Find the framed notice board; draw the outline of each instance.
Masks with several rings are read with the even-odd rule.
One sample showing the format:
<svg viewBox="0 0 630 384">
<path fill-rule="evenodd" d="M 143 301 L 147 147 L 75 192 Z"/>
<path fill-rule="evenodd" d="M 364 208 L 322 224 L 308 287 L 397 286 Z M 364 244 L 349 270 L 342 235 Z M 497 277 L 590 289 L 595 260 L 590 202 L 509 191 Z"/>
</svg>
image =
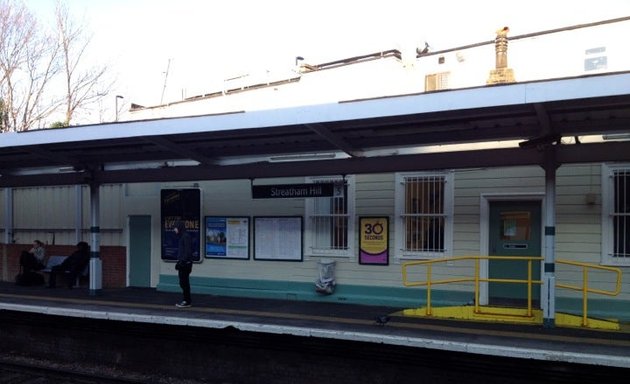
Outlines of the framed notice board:
<svg viewBox="0 0 630 384">
<path fill-rule="evenodd" d="M 286 261 L 303 261 L 303 218 L 300 216 L 279 216 L 273 217 L 263 216 L 253 217 L 254 227 L 254 260 L 261 260 Z"/>
</svg>

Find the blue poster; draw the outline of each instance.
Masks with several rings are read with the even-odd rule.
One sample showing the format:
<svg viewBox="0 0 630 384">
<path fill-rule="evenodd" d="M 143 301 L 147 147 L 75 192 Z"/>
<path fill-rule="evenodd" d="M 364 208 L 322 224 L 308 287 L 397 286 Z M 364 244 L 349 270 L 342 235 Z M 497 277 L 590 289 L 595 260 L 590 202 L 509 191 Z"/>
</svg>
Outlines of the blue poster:
<svg viewBox="0 0 630 384">
<path fill-rule="evenodd" d="M 249 217 L 244 217 L 205 216 L 205 258 L 211 258 L 249 259 Z"/>
<path fill-rule="evenodd" d="M 227 256 L 226 247 L 226 238 L 227 230 L 225 217 L 206 217 L 206 257 L 219 256 Z"/>
</svg>

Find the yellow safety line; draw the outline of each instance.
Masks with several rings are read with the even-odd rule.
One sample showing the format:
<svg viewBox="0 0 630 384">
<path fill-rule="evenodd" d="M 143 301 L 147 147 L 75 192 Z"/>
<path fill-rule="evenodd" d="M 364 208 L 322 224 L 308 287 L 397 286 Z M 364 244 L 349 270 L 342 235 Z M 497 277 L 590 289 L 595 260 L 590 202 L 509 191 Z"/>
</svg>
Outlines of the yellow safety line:
<svg viewBox="0 0 630 384">
<path fill-rule="evenodd" d="M 350 319 L 338 317 L 332 317 L 286 313 L 235 309 L 230 309 L 211 307 L 193 307 L 184 310 L 187 311 L 222 314 L 245 315 L 259 316 L 276 318 L 299 319 L 304 319 L 352 324 L 374 324 L 374 320 L 370 320 Z M 0 297 L 40 300 L 46 300 L 70 303 L 75 304 L 108 305 L 118 307 L 127 307 L 165 310 L 166 309 L 181 313 L 182 309 L 175 308 L 174 306 L 159 304 L 149 304 L 125 302 L 108 301 L 100 300 L 96 301 L 81 299 L 33 296 L 10 294 L 0 294 Z"/>
<path fill-rule="evenodd" d="M 599 345 L 614 346 L 630 347 L 630 340 L 622 340 L 610 338 L 604 339 L 585 337 L 578 337 L 546 334 L 538 332 L 534 333 L 508 331 L 462 328 L 455 328 L 451 326 L 443 326 L 420 323 L 403 323 L 397 322 L 391 325 L 401 328 L 405 328 L 429 330 L 461 333 L 466 334 L 471 334 L 475 335 L 484 334 L 492 336 L 499 336 L 520 338 L 529 339 L 545 340 L 575 343 L 595 344 Z M 446 319 L 439 319 L 445 321 L 459 322 L 462 320 Z M 606 331 L 597 330 L 601 332 Z M 390 321 L 388 325 L 392 322 Z"/>
<path fill-rule="evenodd" d="M 581 343 L 610 346 L 630 347 L 630 340 L 622 340 L 610 338 L 604 339 L 588 337 L 578 337 L 525 332 L 509 331 L 502 331 L 491 329 L 475 329 L 420 323 L 413 323 L 396 321 L 395 317 L 406 318 L 401 312 L 396 312 L 389 315 L 393 317 L 385 326 L 397 328 L 436 331 L 450 333 L 454 332 L 464 334 L 496 336 L 565 342 L 577 344 Z M 187 312 L 195 312 L 236 315 L 248 315 L 284 319 L 311 320 L 332 323 L 340 323 L 354 325 L 375 325 L 375 320 L 352 319 L 339 317 L 296 314 L 278 312 L 243 310 L 236 310 L 207 307 L 193 307 L 185 310 Z M 171 309 L 175 312 L 182 312 L 182 310 L 167 305 L 135 303 L 108 301 L 95 301 L 80 299 L 32 296 L 9 294 L 0 294 L 0 297 L 41 300 L 47 300 L 79 304 L 108 305 L 120 307 L 159 309 Z M 448 319 L 440 319 L 446 321 L 456 321 Z"/>
</svg>

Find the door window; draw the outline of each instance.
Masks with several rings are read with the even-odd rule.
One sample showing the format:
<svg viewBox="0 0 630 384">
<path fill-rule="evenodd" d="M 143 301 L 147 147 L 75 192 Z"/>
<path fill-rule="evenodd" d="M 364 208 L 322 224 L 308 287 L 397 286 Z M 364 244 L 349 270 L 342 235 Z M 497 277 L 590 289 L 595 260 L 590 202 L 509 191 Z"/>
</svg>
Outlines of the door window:
<svg viewBox="0 0 630 384">
<path fill-rule="evenodd" d="M 501 238 L 505 241 L 526 241 L 530 239 L 531 227 L 531 213 L 527 211 L 509 211 L 507 212 L 501 212 L 500 216 L 501 230 Z"/>
</svg>

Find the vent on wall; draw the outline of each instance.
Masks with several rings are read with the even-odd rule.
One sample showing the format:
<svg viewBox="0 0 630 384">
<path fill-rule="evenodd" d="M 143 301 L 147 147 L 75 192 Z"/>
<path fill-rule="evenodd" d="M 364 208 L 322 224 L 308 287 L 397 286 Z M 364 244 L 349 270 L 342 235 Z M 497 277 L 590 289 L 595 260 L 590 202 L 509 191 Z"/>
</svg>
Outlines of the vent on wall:
<svg viewBox="0 0 630 384">
<path fill-rule="evenodd" d="M 590 71 L 603 70 L 607 68 L 607 62 L 606 47 L 596 47 L 596 48 L 585 49 L 584 70 L 586 72 Z"/>
<path fill-rule="evenodd" d="M 440 72 L 442 73 L 429 74 L 425 76 L 425 92 L 440 90 L 447 89 L 449 88 L 449 72 Z"/>
</svg>

